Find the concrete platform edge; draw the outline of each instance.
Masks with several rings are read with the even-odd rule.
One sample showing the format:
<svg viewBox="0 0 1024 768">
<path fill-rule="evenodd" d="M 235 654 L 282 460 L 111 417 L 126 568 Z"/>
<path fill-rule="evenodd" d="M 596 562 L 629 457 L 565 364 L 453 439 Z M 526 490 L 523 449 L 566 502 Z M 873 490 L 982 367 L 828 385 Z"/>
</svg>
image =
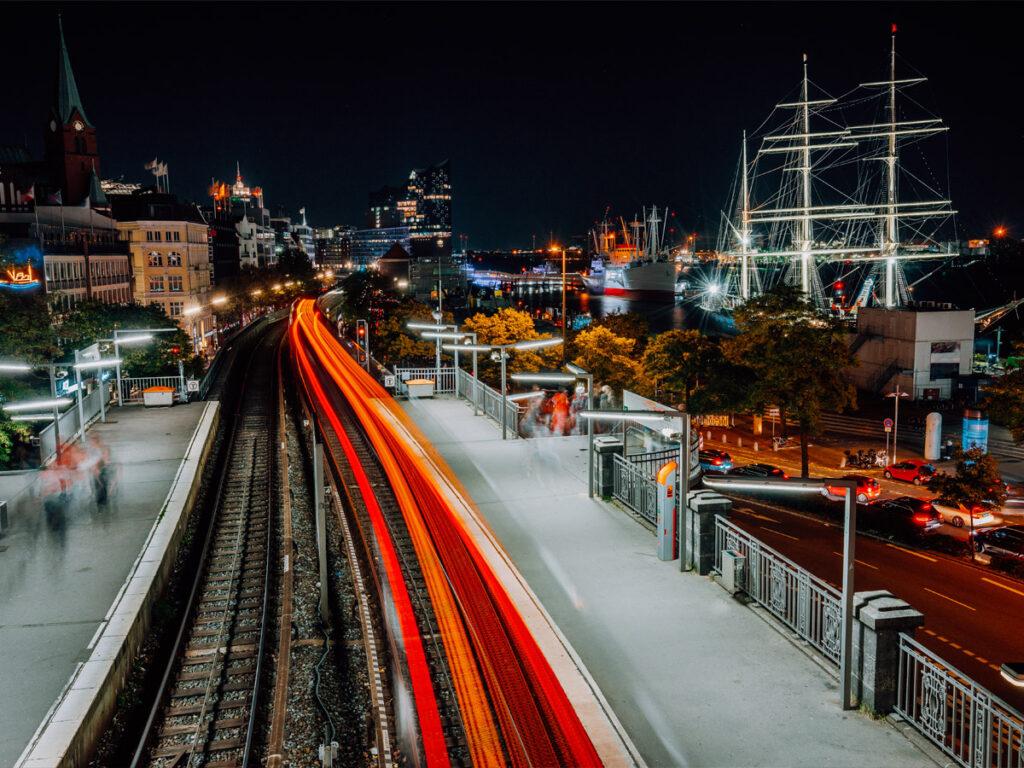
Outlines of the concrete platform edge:
<svg viewBox="0 0 1024 768">
<path fill-rule="evenodd" d="M 183 530 L 189 519 L 200 487 L 202 472 L 209 455 L 220 418 L 219 402 L 209 401 L 205 406 L 160 512 L 141 550 L 107 614 L 90 644 L 91 654 L 89 660 L 79 665 L 15 764 L 15 768 L 50 768 L 85 765 L 115 709 L 117 697 L 131 669 L 135 656 L 149 629 L 150 609 L 166 584 Z"/>
</svg>

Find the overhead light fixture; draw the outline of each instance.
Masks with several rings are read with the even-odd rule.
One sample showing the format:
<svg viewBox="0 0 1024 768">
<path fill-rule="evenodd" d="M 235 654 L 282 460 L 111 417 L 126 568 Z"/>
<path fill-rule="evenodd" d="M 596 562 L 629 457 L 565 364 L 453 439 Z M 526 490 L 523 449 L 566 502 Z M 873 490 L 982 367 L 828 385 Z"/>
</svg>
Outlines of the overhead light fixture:
<svg viewBox="0 0 1024 768">
<path fill-rule="evenodd" d="M 71 400 L 67 398 L 58 398 L 56 399 L 42 400 L 8 403 L 2 405 L 3 410 L 10 412 L 14 412 L 29 411 L 38 408 L 53 408 L 71 404 Z"/>
</svg>

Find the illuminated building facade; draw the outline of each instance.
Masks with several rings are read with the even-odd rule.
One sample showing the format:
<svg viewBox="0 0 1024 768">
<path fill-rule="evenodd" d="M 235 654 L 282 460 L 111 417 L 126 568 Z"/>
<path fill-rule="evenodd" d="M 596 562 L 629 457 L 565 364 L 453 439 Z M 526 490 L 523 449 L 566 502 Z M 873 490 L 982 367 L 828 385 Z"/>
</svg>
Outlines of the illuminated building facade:
<svg viewBox="0 0 1024 768">
<path fill-rule="evenodd" d="M 375 263 L 396 245 L 400 247 L 408 254 L 411 248 L 409 227 L 393 227 L 358 230 L 352 233 L 351 242 L 351 261 L 354 268 L 365 268 Z"/>
<path fill-rule="evenodd" d="M 130 248 L 134 278 L 133 296 L 138 303 L 161 306 L 191 337 L 195 354 L 201 354 L 213 344 L 215 331 L 214 319 L 210 304 L 211 268 L 208 227 L 201 213 L 194 205 L 180 203 L 174 195 L 146 191 L 112 198 L 112 204 L 118 227 Z"/>
<path fill-rule="evenodd" d="M 66 47 L 62 26 L 58 21 L 58 62 L 55 93 L 44 132 L 45 160 L 34 162 L 25 147 L 0 147 L 0 263 L 0 289 L 25 292 L 44 291 L 53 296 L 53 310 L 59 314 L 69 312 L 87 298 L 111 304 L 132 301 L 131 280 L 128 246 L 121 239 L 115 223 L 107 214 L 110 206 L 98 180 L 99 162 L 95 130 L 82 105 Z"/>
<path fill-rule="evenodd" d="M 215 181 L 208 191 L 213 200 L 211 220 L 215 222 L 231 222 L 235 224 L 238 237 L 239 267 L 263 268 L 276 265 L 276 235 L 271 223 L 269 210 L 264 206 L 263 192 L 260 187 L 249 187 L 244 183 L 240 169 L 236 164 L 236 182 L 231 186 Z"/>
<path fill-rule="evenodd" d="M 317 228 L 314 233 L 317 264 L 336 270 L 345 268 L 352 261 L 351 246 L 353 228 L 345 225 L 341 225 L 331 228 Z"/>
</svg>

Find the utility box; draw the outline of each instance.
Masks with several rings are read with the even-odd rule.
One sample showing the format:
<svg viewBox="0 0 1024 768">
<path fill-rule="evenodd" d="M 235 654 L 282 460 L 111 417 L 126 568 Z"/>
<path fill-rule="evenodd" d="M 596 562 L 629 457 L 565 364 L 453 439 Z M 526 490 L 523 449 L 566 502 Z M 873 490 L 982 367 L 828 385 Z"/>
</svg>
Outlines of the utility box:
<svg viewBox="0 0 1024 768">
<path fill-rule="evenodd" d="M 173 406 L 175 389 L 170 387 L 155 386 L 143 390 L 143 399 L 145 407 Z"/>
<path fill-rule="evenodd" d="M 657 553 L 659 560 L 668 561 L 676 559 L 678 539 L 676 529 L 677 524 L 675 486 L 678 464 L 673 461 L 668 461 L 660 470 L 657 476 Z"/>
<path fill-rule="evenodd" d="M 408 397 L 412 398 L 431 397 L 434 395 L 434 380 L 430 379 L 409 379 L 404 382 Z"/>
<path fill-rule="evenodd" d="M 721 584 L 724 589 L 734 595 L 745 588 L 745 579 L 746 569 L 745 556 L 740 552 L 733 550 L 722 550 L 722 563 Z"/>
</svg>

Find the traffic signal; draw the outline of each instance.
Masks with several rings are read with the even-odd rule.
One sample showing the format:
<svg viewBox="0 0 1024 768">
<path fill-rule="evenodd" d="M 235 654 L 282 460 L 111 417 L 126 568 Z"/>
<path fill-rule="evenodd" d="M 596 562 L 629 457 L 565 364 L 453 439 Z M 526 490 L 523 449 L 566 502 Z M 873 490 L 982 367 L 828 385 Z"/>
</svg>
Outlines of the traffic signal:
<svg viewBox="0 0 1024 768">
<path fill-rule="evenodd" d="M 366 354 L 363 350 L 359 350 L 358 355 L 358 360 L 359 364 L 364 364 L 366 361 Z"/>
<path fill-rule="evenodd" d="M 180 352 L 180 348 L 177 346 L 173 346 L 171 349 L 171 354 L 177 356 Z"/>
</svg>

